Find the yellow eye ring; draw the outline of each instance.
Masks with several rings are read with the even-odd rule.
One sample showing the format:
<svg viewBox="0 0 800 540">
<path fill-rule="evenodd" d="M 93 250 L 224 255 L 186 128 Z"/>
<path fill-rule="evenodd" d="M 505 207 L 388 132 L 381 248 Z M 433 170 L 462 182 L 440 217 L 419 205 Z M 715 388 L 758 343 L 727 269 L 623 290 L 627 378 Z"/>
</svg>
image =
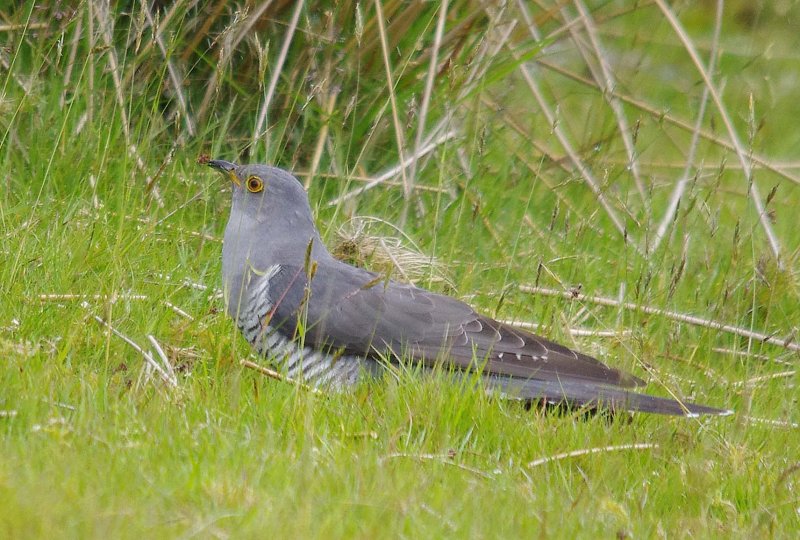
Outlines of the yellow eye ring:
<svg viewBox="0 0 800 540">
<path fill-rule="evenodd" d="M 256 193 L 262 191 L 264 186 L 263 185 L 263 181 L 258 177 L 253 175 L 248 177 L 246 181 L 246 186 L 248 190 L 252 193 Z"/>
</svg>

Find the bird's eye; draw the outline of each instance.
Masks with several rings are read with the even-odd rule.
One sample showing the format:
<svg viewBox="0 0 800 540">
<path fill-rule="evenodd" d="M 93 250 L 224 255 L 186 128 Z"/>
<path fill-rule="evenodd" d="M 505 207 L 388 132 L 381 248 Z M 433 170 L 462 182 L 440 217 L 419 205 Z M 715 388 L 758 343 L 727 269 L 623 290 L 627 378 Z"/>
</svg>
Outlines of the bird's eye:
<svg viewBox="0 0 800 540">
<path fill-rule="evenodd" d="M 253 193 L 259 192 L 263 190 L 263 181 L 259 177 L 255 176 L 249 176 L 246 182 L 246 186 L 249 191 Z"/>
</svg>

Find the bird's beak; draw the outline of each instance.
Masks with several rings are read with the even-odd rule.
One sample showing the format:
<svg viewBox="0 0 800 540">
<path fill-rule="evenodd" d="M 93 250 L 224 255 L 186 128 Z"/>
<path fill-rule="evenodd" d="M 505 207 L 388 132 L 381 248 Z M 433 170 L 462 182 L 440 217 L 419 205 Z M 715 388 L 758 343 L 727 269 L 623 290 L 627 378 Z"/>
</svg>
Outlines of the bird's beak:
<svg viewBox="0 0 800 540">
<path fill-rule="evenodd" d="M 235 172 L 236 164 L 223 160 L 208 160 L 207 165 L 221 172 L 226 174 L 232 182 L 236 184 L 237 186 L 241 186 L 241 182 Z"/>
</svg>

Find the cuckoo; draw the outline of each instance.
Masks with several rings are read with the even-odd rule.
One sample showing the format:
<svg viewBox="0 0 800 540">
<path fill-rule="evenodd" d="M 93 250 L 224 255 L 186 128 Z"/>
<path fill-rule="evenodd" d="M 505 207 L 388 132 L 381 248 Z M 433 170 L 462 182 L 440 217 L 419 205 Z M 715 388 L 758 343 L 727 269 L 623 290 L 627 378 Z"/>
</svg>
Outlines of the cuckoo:
<svg viewBox="0 0 800 540">
<path fill-rule="evenodd" d="M 637 392 L 645 381 L 557 343 L 482 315 L 463 302 L 350 265 L 333 257 L 320 238 L 303 185 L 286 170 L 262 164 L 239 165 L 223 160 L 209 160 L 207 164 L 225 175 L 232 183 L 232 206 L 224 237 L 222 269 L 226 308 L 249 343 L 260 354 L 279 364 L 287 376 L 319 387 L 340 388 L 356 384 L 365 378 L 379 376 L 393 364 L 408 362 L 426 371 L 440 367 L 457 376 L 476 374 L 489 390 L 520 400 L 587 408 L 636 411 L 675 415 L 728 414 L 732 411 Z"/>
</svg>

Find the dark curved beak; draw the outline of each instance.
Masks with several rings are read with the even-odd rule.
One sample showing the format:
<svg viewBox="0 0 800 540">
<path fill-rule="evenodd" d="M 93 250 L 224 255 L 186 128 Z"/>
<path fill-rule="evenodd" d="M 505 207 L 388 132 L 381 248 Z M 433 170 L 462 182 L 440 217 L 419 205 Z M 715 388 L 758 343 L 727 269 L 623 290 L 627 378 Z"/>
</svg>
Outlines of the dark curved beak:
<svg viewBox="0 0 800 540">
<path fill-rule="evenodd" d="M 241 183 L 235 171 L 237 165 L 231 162 L 223 160 L 208 160 L 207 165 L 227 175 L 232 182 L 238 186 L 241 186 Z"/>
<path fill-rule="evenodd" d="M 208 160 L 207 165 L 222 172 L 228 172 L 232 171 L 236 168 L 236 164 L 223 160 L 218 160 Z"/>
</svg>

